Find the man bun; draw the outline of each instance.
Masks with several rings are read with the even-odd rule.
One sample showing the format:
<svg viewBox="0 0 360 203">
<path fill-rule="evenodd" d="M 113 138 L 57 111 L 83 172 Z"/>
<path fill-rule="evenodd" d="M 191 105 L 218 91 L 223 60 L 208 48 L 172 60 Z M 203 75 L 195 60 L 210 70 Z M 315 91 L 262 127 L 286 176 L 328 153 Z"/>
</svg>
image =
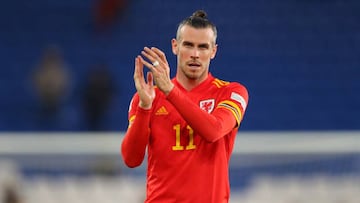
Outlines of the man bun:
<svg viewBox="0 0 360 203">
<path fill-rule="evenodd" d="M 186 25 L 190 26 L 197 29 L 211 28 L 213 30 L 214 36 L 214 45 L 216 42 L 217 34 L 217 30 L 215 25 L 207 18 L 207 13 L 203 10 L 196 10 L 192 15 L 186 18 L 179 24 L 176 35 L 176 39 L 180 39 L 180 31 L 183 26 Z"/>
<path fill-rule="evenodd" d="M 207 13 L 203 10 L 199 10 L 195 11 L 192 15 L 192 17 L 197 17 L 207 19 Z"/>
</svg>

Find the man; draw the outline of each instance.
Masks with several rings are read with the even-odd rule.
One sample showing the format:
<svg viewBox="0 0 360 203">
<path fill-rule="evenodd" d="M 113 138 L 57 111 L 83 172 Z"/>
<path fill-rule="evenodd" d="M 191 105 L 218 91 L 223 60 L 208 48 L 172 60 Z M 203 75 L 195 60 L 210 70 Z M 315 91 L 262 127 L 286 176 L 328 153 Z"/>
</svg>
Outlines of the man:
<svg viewBox="0 0 360 203">
<path fill-rule="evenodd" d="M 228 202 L 230 192 L 228 170 L 230 156 L 232 152 L 235 137 L 246 108 L 248 100 L 248 94 L 246 88 L 239 83 L 222 81 L 212 76 L 209 71 L 210 60 L 215 57 L 217 49 L 216 39 L 217 33 L 215 25 L 208 20 L 204 11 L 200 10 L 181 22 L 177 31 L 176 39 L 172 39 L 172 51 L 177 57 L 177 70 L 175 78 L 170 79 L 170 69 L 165 54 L 157 48 L 145 48 L 135 60 L 134 80 L 137 91 L 132 100 L 129 110 L 129 126 L 121 146 L 122 157 L 128 167 L 137 167 L 142 163 L 145 155 L 146 147 L 148 158 L 146 203 L 170 203 L 174 202 L 187 203 L 221 203 Z M 147 80 L 144 79 L 143 65 L 150 70 L 147 74 Z"/>
</svg>

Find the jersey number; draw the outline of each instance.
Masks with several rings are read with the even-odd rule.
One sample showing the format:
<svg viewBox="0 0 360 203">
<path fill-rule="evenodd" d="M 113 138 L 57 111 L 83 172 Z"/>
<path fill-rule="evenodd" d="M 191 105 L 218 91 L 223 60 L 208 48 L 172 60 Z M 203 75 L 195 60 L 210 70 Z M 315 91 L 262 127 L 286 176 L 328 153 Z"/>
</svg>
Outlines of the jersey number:
<svg viewBox="0 0 360 203">
<path fill-rule="evenodd" d="M 172 150 L 176 150 L 174 151 L 180 150 L 184 150 L 184 146 L 181 145 L 180 140 L 180 134 L 181 136 L 180 129 L 180 124 L 176 124 L 178 125 L 174 125 L 173 128 L 175 131 L 175 138 L 176 138 L 175 142 L 175 146 L 172 146 Z M 196 147 L 194 144 L 194 136 L 193 129 L 188 125 L 185 127 L 188 129 L 189 135 L 189 142 L 187 146 L 185 146 L 185 150 L 189 150 L 197 148 Z"/>
</svg>

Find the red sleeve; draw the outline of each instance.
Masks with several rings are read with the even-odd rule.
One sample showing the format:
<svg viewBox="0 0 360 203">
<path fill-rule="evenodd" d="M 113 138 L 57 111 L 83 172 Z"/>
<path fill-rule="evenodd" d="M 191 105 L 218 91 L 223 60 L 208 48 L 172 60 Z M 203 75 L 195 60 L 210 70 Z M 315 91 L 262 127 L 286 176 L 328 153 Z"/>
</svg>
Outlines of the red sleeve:
<svg viewBox="0 0 360 203">
<path fill-rule="evenodd" d="M 241 119 L 244 112 L 244 108 L 238 111 L 241 116 L 235 116 L 234 111 L 227 107 L 225 108 L 226 105 L 218 105 L 212 113 L 210 114 L 203 110 L 196 104 L 189 99 L 183 99 L 188 97 L 183 93 L 175 86 L 172 90 L 167 97 L 168 101 L 171 102 L 176 109 L 196 132 L 205 139 L 210 142 L 214 142 L 223 137 L 240 124 Z M 227 102 L 236 108 L 233 109 L 240 109 L 240 105 L 236 105 L 237 102 Z M 220 102 L 220 104 L 224 104 L 228 100 L 224 100 L 224 102 Z M 203 124 L 206 123 L 206 125 Z"/>
<path fill-rule="evenodd" d="M 129 113 L 129 126 L 122 142 L 121 149 L 122 157 L 126 165 L 131 168 L 139 166 L 142 162 L 144 158 L 147 144 L 148 144 L 150 131 L 149 126 L 150 120 L 151 110 L 145 110 L 137 106 L 137 102 L 132 102 L 131 106 L 133 106 L 129 108 L 133 108 Z"/>
</svg>

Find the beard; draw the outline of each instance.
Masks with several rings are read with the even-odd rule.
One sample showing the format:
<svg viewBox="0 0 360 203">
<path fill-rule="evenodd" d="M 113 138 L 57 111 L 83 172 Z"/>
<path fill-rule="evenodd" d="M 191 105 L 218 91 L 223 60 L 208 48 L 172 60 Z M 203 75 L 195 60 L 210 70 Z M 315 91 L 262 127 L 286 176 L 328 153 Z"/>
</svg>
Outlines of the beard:
<svg viewBox="0 0 360 203">
<path fill-rule="evenodd" d="M 207 73 L 206 69 L 200 68 L 196 69 L 192 69 L 188 67 L 182 68 L 182 72 L 185 76 L 187 78 L 190 80 L 195 80 L 202 79 L 207 76 L 206 72 Z"/>
</svg>

